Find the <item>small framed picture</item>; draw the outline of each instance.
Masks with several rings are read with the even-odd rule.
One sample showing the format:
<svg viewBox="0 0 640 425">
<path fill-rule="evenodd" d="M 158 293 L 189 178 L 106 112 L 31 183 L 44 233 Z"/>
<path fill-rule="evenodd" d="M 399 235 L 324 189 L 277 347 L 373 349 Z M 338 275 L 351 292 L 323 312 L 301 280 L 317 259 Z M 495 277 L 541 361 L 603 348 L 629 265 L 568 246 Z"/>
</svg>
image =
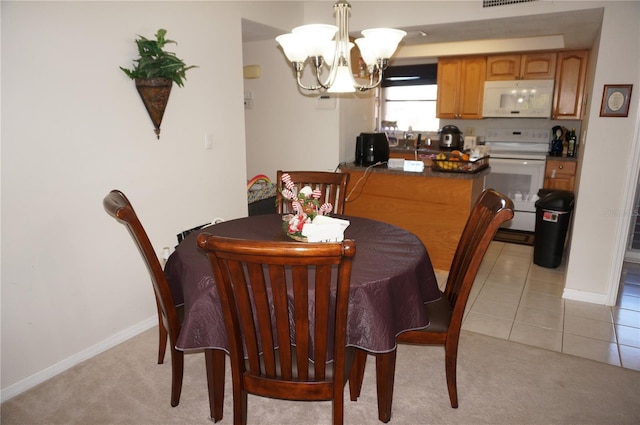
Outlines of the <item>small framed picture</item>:
<svg viewBox="0 0 640 425">
<path fill-rule="evenodd" d="M 632 89 L 632 84 L 626 85 L 604 85 L 603 95 L 600 114 L 601 117 L 627 117 L 629 110 L 630 100 Z"/>
</svg>

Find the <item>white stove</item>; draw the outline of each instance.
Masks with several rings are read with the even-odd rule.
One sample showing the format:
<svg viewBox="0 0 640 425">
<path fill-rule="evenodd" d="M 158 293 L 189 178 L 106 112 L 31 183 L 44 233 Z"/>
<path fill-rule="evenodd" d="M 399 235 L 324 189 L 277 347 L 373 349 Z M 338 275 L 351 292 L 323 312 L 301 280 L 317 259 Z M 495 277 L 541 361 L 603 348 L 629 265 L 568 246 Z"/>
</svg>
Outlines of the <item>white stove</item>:
<svg viewBox="0 0 640 425">
<path fill-rule="evenodd" d="M 515 214 L 513 219 L 505 224 L 504 227 L 516 230 L 535 231 L 535 202 L 538 198 L 537 194 L 543 183 L 546 156 L 549 150 L 550 130 L 536 129 L 488 129 L 485 139 L 490 157 L 491 173 L 485 177 L 485 188 L 492 188 L 510 197 L 514 203 Z"/>
<path fill-rule="evenodd" d="M 534 160 L 545 160 L 547 154 L 549 150 L 550 130 L 538 129 L 488 129 L 485 139 L 489 154 L 493 158 L 531 159 Z"/>
</svg>

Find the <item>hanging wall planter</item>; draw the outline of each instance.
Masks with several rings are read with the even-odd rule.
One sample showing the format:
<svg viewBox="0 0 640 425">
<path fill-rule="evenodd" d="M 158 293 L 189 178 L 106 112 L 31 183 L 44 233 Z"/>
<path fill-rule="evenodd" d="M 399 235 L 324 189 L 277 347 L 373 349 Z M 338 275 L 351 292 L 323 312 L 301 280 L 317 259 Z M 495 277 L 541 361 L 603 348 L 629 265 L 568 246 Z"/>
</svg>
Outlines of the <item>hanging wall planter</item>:
<svg viewBox="0 0 640 425">
<path fill-rule="evenodd" d="M 160 127 L 162 120 L 168 101 L 172 86 L 173 80 L 166 78 L 137 78 L 135 82 L 137 90 L 140 95 L 153 124 L 158 140 L 160 137 Z"/>
<path fill-rule="evenodd" d="M 174 41 L 165 39 L 166 30 L 160 28 L 155 36 L 157 40 L 150 40 L 140 35 L 136 42 L 140 57 L 134 61 L 135 65 L 133 69 L 119 68 L 135 81 L 136 87 L 154 125 L 156 136 L 160 138 L 160 125 L 166 108 L 173 81 L 182 88 L 186 71 L 197 66 L 188 66 L 172 52 L 163 51 L 164 46 L 169 43 L 178 44 Z"/>
</svg>

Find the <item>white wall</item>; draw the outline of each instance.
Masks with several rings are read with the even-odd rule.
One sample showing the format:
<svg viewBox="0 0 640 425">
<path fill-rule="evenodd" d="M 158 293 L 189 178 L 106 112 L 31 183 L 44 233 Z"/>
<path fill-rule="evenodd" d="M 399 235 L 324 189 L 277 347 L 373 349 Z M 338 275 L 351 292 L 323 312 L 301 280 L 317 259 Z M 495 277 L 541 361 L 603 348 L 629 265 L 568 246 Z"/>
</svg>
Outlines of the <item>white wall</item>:
<svg viewBox="0 0 640 425">
<path fill-rule="evenodd" d="M 617 289 L 626 237 L 632 211 L 630 203 L 633 197 L 635 184 L 632 178 L 631 187 L 625 187 L 629 175 L 638 164 L 637 149 L 633 149 L 634 139 L 637 145 L 638 117 L 638 90 L 640 83 L 640 2 L 616 2 L 615 7 L 605 7 L 602 32 L 597 52 L 597 64 L 594 75 L 590 106 L 585 121 L 588 126 L 586 145 L 582 147 L 579 189 L 576 201 L 571 246 L 564 297 L 603 304 L 615 301 L 609 295 Z M 634 84 L 628 118 L 606 118 L 599 115 L 604 84 Z"/>
<path fill-rule="evenodd" d="M 355 138 L 360 132 L 373 130 L 373 92 L 355 96 L 347 95 L 331 95 L 332 99 L 320 101 L 317 93 L 311 93 L 298 89 L 291 66 L 274 40 L 255 42 L 246 42 L 243 46 L 244 65 L 259 65 L 261 70 L 260 78 L 244 80 L 245 95 L 250 92 L 253 99 L 253 107 L 245 110 L 247 158 L 247 174 L 249 178 L 258 174 L 266 174 L 274 181 L 277 169 L 292 170 L 312 170 L 333 171 L 341 161 L 355 160 Z M 311 84 L 310 69 L 304 71 L 305 83 Z M 323 104 L 333 105 L 332 109 L 324 109 Z"/>
<path fill-rule="evenodd" d="M 266 174 L 274 181 L 278 169 L 294 170 L 299 169 L 333 170 L 338 163 L 337 138 L 338 109 L 330 110 L 316 110 L 316 96 L 304 96 L 297 90 L 291 67 L 280 50 L 274 40 L 260 42 L 244 43 L 243 50 L 245 65 L 261 65 L 261 75 L 259 79 L 248 79 L 244 81 L 244 90 L 253 94 L 253 109 L 245 109 L 247 162 L 247 173 L 249 178 L 257 174 Z"/>
<path fill-rule="evenodd" d="M 148 274 L 125 228 L 104 212 L 101 199 L 113 188 L 122 189 L 131 199 L 157 250 L 176 245 L 175 233 L 216 217 L 233 218 L 247 214 L 240 8 L 248 5 L 234 2 L 1 2 L 2 11 L 2 307 L 2 395 L 4 399 L 154 323 L 155 309 Z M 161 139 L 156 139 L 151 122 L 132 82 L 117 66 L 130 66 L 137 53 L 134 39 L 138 33 L 151 38 L 161 26 L 180 44 L 169 49 L 199 68 L 188 71 L 185 88 L 174 86 L 161 128 Z M 204 150 L 205 133 L 214 134 L 214 150 Z M 269 11 L 277 13 L 279 5 L 272 5 Z"/>
<path fill-rule="evenodd" d="M 330 170 L 349 153 L 347 132 L 359 127 L 346 122 L 342 109 L 317 111 L 313 99 L 296 98 L 292 73 L 273 42 L 250 44 L 243 58 L 240 16 L 290 30 L 299 14 L 288 17 L 292 2 L 1 2 L 2 10 L 2 241 L 2 317 L 2 396 L 3 400 L 153 323 L 155 309 L 146 271 L 126 231 L 102 210 L 102 199 L 111 188 L 119 188 L 129 195 L 156 248 L 175 245 L 175 233 L 218 216 L 228 218 L 246 215 L 245 179 L 261 172 L 274 173 L 275 168 L 316 167 Z M 628 217 L 608 217 L 602 208 L 623 208 L 623 189 L 618 189 L 628 174 L 633 161 L 602 160 L 603 151 L 631 152 L 640 86 L 638 37 L 639 2 L 604 2 L 542 1 L 496 11 L 478 10 L 477 1 L 456 5 L 454 13 L 449 2 L 364 2 L 352 1 L 352 27 L 417 25 L 428 22 L 491 18 L 508 13 L 539 13 L 604 6 L 606 11 L 602 42 L 595 70 L 595 83 L 588 110 L 589 135 L 584 158 L 567 287 L 600 297 L 612 283 L 611 248 L 618 243 L 615 228 L 628 224 Z M 135 34 L 151 36 L 162 26 L 180 43 L 173 50 L 188 63 L 200 66 L 188 73 L 185 88 L 174 88 L 162 125 L 161 139 L 156 141 L 151 124 L 132 82 L 117 67 L 129 65 L 135 56 Z M 603 84 L 635 84 L 629 118 L 601 118 L 597 116 Z M 252 80 L 242 81 L 242 65 L 263 59 L 263 79 L 255 81 L 255 110 L 244 111 L 241 96 Z M 332 22 L 329 2 L 304 2 L 305 21 L 320 15 Z M 204 151 L 204 134 L 213 134 L 216 142 L 213 151 Z M 272 118 L 286 116 L 286 126 L 272 124 Z M 282 145 L 260 135 L 282 135 Z M 256 119 L 248 128 L 245 150 L 245 111 L 247 121 Z M 259 159 L 245 158 L 250 152 L 264 153 Z M 273 107 L 268 100 L 282 96 Z"/>
</svg>

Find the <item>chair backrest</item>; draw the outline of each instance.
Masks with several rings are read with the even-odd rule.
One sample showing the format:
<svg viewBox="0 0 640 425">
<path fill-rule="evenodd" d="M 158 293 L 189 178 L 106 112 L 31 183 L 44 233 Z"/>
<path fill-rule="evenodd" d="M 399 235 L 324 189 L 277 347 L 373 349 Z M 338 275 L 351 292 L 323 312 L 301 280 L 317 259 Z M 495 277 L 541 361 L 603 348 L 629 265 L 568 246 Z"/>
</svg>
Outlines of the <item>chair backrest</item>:
<svg viewBox="0 0 640 425">
<path fill-rule="evenodd" d="M 514 214 L 512 201 L 507 197 L 492 189 L 486 189 L 481 194 L 472 209 L 465 226 L 452 261 L 444 293 L 453 308 L 449 329 L 459 329 L 468 297 L 482 260 L 492 240 L 501 224 L 512 219 Z"/>
<path fill-rule="evenodd" d="M 308 185 L 314 189 L 319 189 L 322 194 L 319 200 L 320 204 L 327 202 L 332 204 L 333 208 L 332 212 L 336 214 L 344 214 L 347 185 L 351 174 L 347 173 L 312 171 L 287 171 L 277 170 L 277 189 L 276 193 L 277 199 L 277 214 L 292 213 L 291 203 L 284 199 L 280 190 L 284 187 L 281 177 L 286 173 L 291 176 L 291 180 L 299 190 L 303 187 Z"/>
<path fill-rule="evenodd" d="M 229 340 L 232 368 L 242 380 L 242 386 L 250 393 L 285 399 L 332 399 L 342 395 L 345 381 L 345 361 L 346 327 L 352 259 L 355 253 L 355 242 L 347 239 L 341 243 L 310 243 L 253 241 L 219 237 L 204 233 L 198 236 L 198 245 L 206 251 L 211 262 L 221 301 Z"/>
<path fill-rule="evenodd" d="M 125 225 L 129 231 L 136 245 L 140 252 L 149 272 L 151 279 L 157 304 L 161 313 L 165 328 L 168 332 L 172 346 L 175 346 L 180 329 L 180 323 L 170 289 L 162 268 L 151 243 L 144 228 L 138 218 L 131 204 L 125 195 L 120 190 L 113 190 L 103 199 L 103 206 L 107 213 Z"/>
</svg>

